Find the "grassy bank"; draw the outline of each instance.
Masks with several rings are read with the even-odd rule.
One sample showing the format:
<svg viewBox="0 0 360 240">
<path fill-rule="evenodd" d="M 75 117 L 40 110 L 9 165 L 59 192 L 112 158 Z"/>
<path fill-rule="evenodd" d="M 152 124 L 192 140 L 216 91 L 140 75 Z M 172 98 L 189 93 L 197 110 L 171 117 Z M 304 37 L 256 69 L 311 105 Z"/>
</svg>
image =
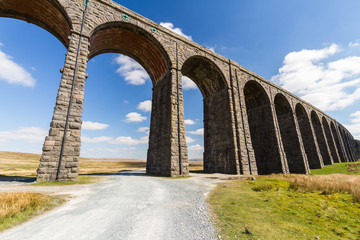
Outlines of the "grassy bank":
<svg viewBox="0 0 360 240">
<path fill-rule="evenodd" d="M 63 203 L 65 200 L 61 198 L 57 197 L 51 197 L 43 194 L 37 193 L 13 192 L 15 193 L 0 193 L 0 232 L 15 225 L 23 222 L 34 216 L 38 215 L 59 205 Z"/>
<path fill-rule="evenodd" d="M 310 175 L 319 175 L 338 174 L 343 174 L 356 175 L 360 175 L 360 163 L 358 160 L 357 162 L 353 162 L 349 163 L 346 162 L 342 163 L 335 163 L 332 165 L 325 165 L 324 168 L 320 169 L 312 169 Z"/>
<path fill-rule="evenodd" d="M 217 224 L 224 239 L 317 239 L 356 239 L 360 239 L 360 203 L 355 202 L 352 194 L 333 191 L 325 192 L 316 188 L 308 188 L 302 184 L 304 183 L 295 181 L 291 183 L 287 180 L 265 178 L 254 181 L 234 181 L 219 185 L 215 189 L 209 196 L 209 201 L 217 220 Z"/>
</svg>

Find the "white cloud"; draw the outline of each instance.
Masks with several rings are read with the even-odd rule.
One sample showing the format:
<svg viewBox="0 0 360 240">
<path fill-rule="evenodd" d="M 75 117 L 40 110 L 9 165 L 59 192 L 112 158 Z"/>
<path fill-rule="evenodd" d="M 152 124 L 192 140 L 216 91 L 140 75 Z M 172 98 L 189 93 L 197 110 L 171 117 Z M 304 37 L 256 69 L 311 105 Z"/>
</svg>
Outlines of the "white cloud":
<svg viewBox="0 0 360 240">
<path fill-rule="evenodd" d="M 188 132 L 191 134 L 198 135 L 204 135 L 204 129 L 202 128 L 203 129 L 197 129 L 196 131 L 192 131 Z"/>
<path fill-rule="evenodd" d="M 120 136 L 115 138 L 106 136 L 96 137 L 92 138 L 84 135 L 82 136 L 81 137 L 81 141 L 85 143 L 106 143 L 110 144 L 129 145 L 135 145 L 148 143 L 148 136 L 143 137 L 139 139 L 135 139 L 131 137 L 127 136 Z"/>
<path fill-rule="evenodd" d="M 190 137 L 186 136 L 186 142 L 187 144 L 195 142 L 195 140 Z"/>
<path fill-rule="evenodd" d="M 360 139 L 359 136 L 354 136 L 356 135 L 360 135 L 360 111 L 353 112 L 355 113 L 350 114 L 352 124 L 348 125 L 345 125 L 345 126 L 352 134 L 356 139 Z"/>
<path fill-rule="evenodd" d="M 192 37 L 183 33 L 181 28 L 175 28 L 173 23 L 167 22 L 161 22 L 160 25 L 180 35 L 190 40 L 192 40 Z"/>
<path fill-rule="evenodd" d="M 36 82 L 36 81 L 29 72 L 19 65 L 13 61 L 11 57 L 5 54 L 4 52 L 0 51 L 0 80 L 1 80 L 5 81 L 11 84 L 17 84 L 21 85 L 25 87 L 34 87 Z"/>
<path fill-rule="evenodd" d="M 360 111 L 356 111 L 358 112 L 355 112 L 351 114 L 350 113 L 350 117 L 354 118 L 350 120 L 352 121 L 350 122 L 356 123 L 360 123 Z"/>
<path fill-rule="evenodd" d="M 137 109 L 142 111 L 145 112 L 151 112 L 152 106 L 152 102 L 151 100 L 147 100 L 143 102 L 140 102 L 138 106 L 137 105 Z"/>
<path fill-rule="evenodd" d="M 197 85 L 189 78 L 185 76 L 182 76 L 182 86 L 184 90 L 186 90 L 197 89 Z"/>
<path fill-rule="evenodd" d="M 188 147 L 188 150 L 193 151 L 204 151 L 204 150 L 203 146 L 202 146 L 198 144 L 196 145 L 192 145 Z"/>
<path fill-rule="evenodd" d="M 141 122 L 146 120 L 148 118 L 144 116 L 141 115 L 141 114 L 134 112 L 132 112 L 126 115 L 126 117 L 125 122 L 129 122 L 127 123 L 134 122 Z"/>
<path fill-rule="evenodd" d="M 133 137 L 127 137 L 121 136 L 116 138 L 113 140 L 109 142 L 113 144 L 130 145 L 135 145 L 143 143 L 147 143 L 146 140 L 145 141 L 142 137 L 140 140 L 132 138 Z"/>
<path fill-rule="evenodd" d="M 349 43 L 349 47 L 360 47 L 360 40 L 356 40 L 358 41 L 352 42 Z"/>
<path fill-rule="evenodd" d="M 82 125 L 82 129 L 85 130 L 103 130 L 105 129 L 110 126 L 108 124 L 104 124 L 95 122 L 87 121 L 83 121 Z"/>
<path fill-rule="evenodd" d="M 48 130 L 36 127 L 20 127 L 19 129 L 11 131 L 1 131 L 0 134 L 0 138 L 2 142 L 7 142 L 11 140 L 21 140 L 32 143 L 38 142 L 42 142 L 44 141 L 46 136 L 47 136 Z"/>
<path fill-rule="evenodd" d="M 137 129 L 137 132 L 148 132 L 150 130 L 149 127 L 141 127 Z"/>
<path fill-rule="evenodd" d="M 4 45 L 1 41 L 0 43 L 0 47 L 4 46 Z"/>
<path fill-rule="evenodd" d="M 272 81 L 276 82 L 286 89 L 299 95 L 303 99 L 308 101 L 323 110 L 337 110 L 342 109 L 352 104 L 360 98 L 360 57 L 352 56 L 330 62 L 325 61 L 330 57 L 341 51 L 338 45 L 332 44 L 331 46 L 318 50 L 310 50 L 304 49 L 300 51 L 290 53 L 285 57 L 283 65 L 279 70 L 279 74 L 272 77 Z"/>
<path fill-rule="evenodd" d="M 108 142 L 113 140 L 113 138 L 104 136 L 91 138 L 92 137 L 87 137 L 86 135 L 82 135 L 81 137 L 81 141 L 85 143 L 95 143 Z"/>
<path fill-rule="evenodd" d="M 149 77 L 147 73 L 141 65 L 132 59 L 126 56 L 122 55 L 118 55 L 115 59 L 115 63 L 119 64 L 119 68 L 116 71 L 116 73 L 120 74 L 125 80 L 128 84 L 135 85 L 143 85 Z"/>
<path fill-rule="evenodd" d="M 195 123 L 196 122 L 190 119 L 186 119 L 185 122 L 186 125 L 194 125 Z"/>
</svg>

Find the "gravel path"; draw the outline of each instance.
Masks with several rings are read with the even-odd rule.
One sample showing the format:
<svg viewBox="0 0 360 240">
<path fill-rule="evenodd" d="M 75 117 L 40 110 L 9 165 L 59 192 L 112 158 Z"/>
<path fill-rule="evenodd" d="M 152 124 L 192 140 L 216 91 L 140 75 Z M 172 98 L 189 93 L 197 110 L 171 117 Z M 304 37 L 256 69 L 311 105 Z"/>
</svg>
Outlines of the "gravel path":
<svg viewBox="0 0 360 240">
<path fill-rule="evenodd" d="M 59 188 L 56 194 L 71 194 L 76 196 L 62 206 L 23 224 L 6 231 L 0 234 L 0 240 L 23 240 L 27 239 L 42 240 L 63 239 L 70 240 L 87 239 L 119 239 L 123 240 L 168 239 L 174 240 L 179 239 L 217 239 L 216 231 L 210 219 L 208 208 L 205 202 L 206 196 L 219 180 L 200 177 L 193 177 L 185 179 L 166 179 L 146 176 L 143 171 L 133 171 L 116 175 L 102 183 L 90 185 L 78 185 L 71 188 Z"/>
</svg>

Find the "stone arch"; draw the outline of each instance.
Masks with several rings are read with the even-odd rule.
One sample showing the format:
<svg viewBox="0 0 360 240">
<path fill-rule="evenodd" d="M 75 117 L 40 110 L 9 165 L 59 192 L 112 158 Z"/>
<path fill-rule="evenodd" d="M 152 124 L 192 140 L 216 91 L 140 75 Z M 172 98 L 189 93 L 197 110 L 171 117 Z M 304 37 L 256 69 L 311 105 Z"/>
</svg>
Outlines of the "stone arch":
<svg viewBox="0 0 360 240">
<path fill-rule="evenodd" d="M 6 17 L 18 19 L 23 20 L 36 25 L 46 30 L 59 39 L 67 49 L 69 45 L 69 38 L 72 28 L 72 23 L 66 12 L 61 4 L 56 0 L 2 0 L 0 3 L 0 17 Z"/>
<path fill-rule="evenodd" d="M 297 103 L 295 109 L 296 115 L 298 122 L 305 150 L 308 160 L 310 169 L 315 169 L 322 168 L 322 159 L 319 155 L 317 151 L 316 144 L 312 131 L 309 118 L 305 109 L 300 103 Z"/>
<path fill-rule="evenodd" d="M 148 32 L 140 27 L 130 23 L 124 22 L 109 22 L 101 25 L 95 28 L 90 35 L 89 60 L 99 54 L 112 52 L 113 53 L 118 53 L 126 55 L 132 58 L 142 65 L 147 72 L 154 83 L 166 75 L 171 67 L 171 62 L 169 57 L 163 46 Z"/>
<path fill-rule="evenodd" d="M 244 91 L 246 107 L 251 136 L 258 172 L 260 174 L 283 173 L 280 154 L 276 136 L 273 116 L 269 98 L 263 87 L 255 81 L 251 80 L 245 84 Z"/>
<path fill-rule="evenodd" d="M 181 73 L 192 80 L 199 87 L 204 99 L 204 172 L 214 172 L 231 173 L 236 174 L 237 170 L 235 160 L 233 153 L 234 146 L 232 129 L 230 96 L 224 75 L 218 66 L 213 62 L 205 57 L 196 55 L 188 58 L 183 64 L 181 68 Z"/>
<path fill-rule="evenodd" d="M 329 146 L 331 155 L 333 159 L 333 162 L 336 163 L 340 162 L 338 156 L 333 139 L 331 134 L 329 125 L 325 117 L 322 118 L 322 122 L 324 129 L 325 135 Z"/>
<path fill-rule="evenodd" d="M 338 135 L 336 131 L 336 129 L 334 124 L 331 120 L 330 125 L 331 131 L 334 137 L 334 139 L 339 155 L 340 159 L 338 159 L 342 162 L 345 162 L 344 154 L 342 149 L 341 146 Z"/>
<path fill-rule="evenodd" d="M 353 160 L 354 162 L 351 150 L 349 143 L 347 134 L 345 130 L 346 129 L 341 129 L 341 131 L 340 129 L 343 140 L 347 153 L 348 157 L 348 161 L 352 162 Z"/>
<path fill-rule="evenodd" d="M 284 95 L 279 93 L 274 97 L 274 102 L 281 135 L 285 152 L 287 159 L 290 173 L 306 173 L 306 169 L 298 137 L 294 120 L 293 111 L 288 101 Z"/>
<path fill-rule="evenodd" d="M 326 165 L 331 165 L 332 163 L 331 158 L 327 149 L 327 146 L 324 134 L 322 128 L 321 123 L 318 116 L 314 110 L 311 113 L 311 119 L 315 133 L 318 145 L 322 156 L 323 162 Z"/>
</svg>

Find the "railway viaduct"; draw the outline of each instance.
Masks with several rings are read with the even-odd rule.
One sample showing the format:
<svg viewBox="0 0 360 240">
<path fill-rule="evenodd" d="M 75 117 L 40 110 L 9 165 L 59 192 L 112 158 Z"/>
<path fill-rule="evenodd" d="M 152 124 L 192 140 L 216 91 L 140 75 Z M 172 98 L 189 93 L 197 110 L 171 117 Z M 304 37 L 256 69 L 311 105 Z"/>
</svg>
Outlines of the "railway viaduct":
<svg viewBox="0 0 360 240">
<path fill-rule="evenodd" d="M 350 132 L 335 120 L 320 110 L 289 92 L 242 67 L 234 61 L 225 58 L 181 36 L 110 0 L 0 0 L 0 16 L 20 19 L 37 25 L 54 35 L 68 50 L 66 56 L 50 129 L 43 146 L 38 173 L 37 181 L 62 180 L 76 180 L 78 176 L 84 91 L 87 75 L 87 62 L 95 56 L 104 53 L 120 53 L 131 57 L 141 64 L 150 76 L 153 84 L 152 110 L 148 152 L 147 157 L 147 173 L 169 176 L 187 175 L 189 171 L 185 133 L 181 77 L 185 75 L 195 82 L 203 95 L 204 103 L 204 171 L 234 174 L 306 173 L 312 169 L 339 162 L 355 161 L 355 149 L 356 143 Z"/>
</svg>

